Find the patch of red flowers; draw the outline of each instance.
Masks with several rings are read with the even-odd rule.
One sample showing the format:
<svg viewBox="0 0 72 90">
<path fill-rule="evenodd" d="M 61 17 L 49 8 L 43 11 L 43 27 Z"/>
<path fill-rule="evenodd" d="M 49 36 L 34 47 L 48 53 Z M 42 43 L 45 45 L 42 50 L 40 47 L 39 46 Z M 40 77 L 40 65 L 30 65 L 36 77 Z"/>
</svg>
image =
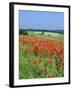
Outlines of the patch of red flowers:
<svg viewBox="0 0 72 90">
<path fill-rule="evenodd" d="M 48 77 L 48 78 L 52 78 L 56 76 L 54 74 L 50 74 Z"/>
<path fill-rule="evenodd" d="M 60 60 L 61 59 L 56 59 L 56 63 L 57 61 L 59 64 Z"/>
<path fill-rule="evenodd" d="M 32 64 L 35 65 L 38 63 L 35 61 L 33 61 Z"/>
<path fill-rule="evenodd" d="M 47 64 L 51 64 L 51 60 L 47 60 Z"/>
<path fill-rule="evenodd" d="M 53 51 L 51 52 L 55 52 L 60 55 L 64 53 L 64 52 L 63 48 L 62 50 L 60 50 L 57 48 L 53 48 Z"/>
<path fill-rule="evenodd" d="M 60 54 L 63 54 L 64 52 L 63 48 L 61 51 L 60 49 Z"/>
<path fill-rule="evenodd" d="M 57 67 L 61 67 L 65 66 L 61 63 L 57 65 L 59 66 Z"/>
<path fill-rule="evenodd" d="M 39 58 L 38 61 L 41 62 L 42 62 L 42 58 Z"/>
<path fill-rule="evenodd" d="M 55 48 L 52 50 L 58 54 L 60 54 L 59 50 L 56 48 Z"/>
<path fill-rule="evenodd" d="M 47 69 L 43 66 L 41 66 L 40 69 L 41 72 L 45 72 L 46 70 Z"/>
<path fill-rule="evenodd" d="M 65 72 L 63 71 L 62 73 L 63 68 L 64 70 L 64 65 L 63 61 L 64 63 L 64 57 L 63 59 L 64 55 L 64 48 L 63 50 L 64 46 L 63 47 L 64 43 L 62 40 L 55 39 L 55 40 L 43 38 L 36 36 L 31 36 L 33 37 L 27 36 L 23 36 L 25 37 L 21 36 L 20 39 L 20 43 L 24 45 L 23 46 L 25 45 L 24 54 L 27 55 L 25 54 L 29 55 L 25 57 L 27 58 L 28 65 L 32 65 L 32 69 L 35 70 L 33 69 L 37 70 L 35 71 L 34 72 L 35 75 L 37 72 L 39 76 L 41 72 L 42 75 L 42 73 L 46 73 L 46 77 L 51 78 L 55 77 L 56 76 L 55 72 L 52 72 L 51 69 L 54 68 L 50 66 L 55 65 L 54 71 L 55 69 L 58 73 L 59 74 L 61 73 L 62 74 Z M 34 68 L 34 67 L 36 64 L 37 68 L 38 69 Z M 54 62 L 52 61 L 55 60 Z M 26 61 L 22 62 L 23 63 Z M 38 70 L 38 72 L 36 71 Z"/>
<path fill-rule="evenodd" d="M 38 52 L 38 46 L 34 46 L 33 49 L 34 52 Z"/>
</svg>

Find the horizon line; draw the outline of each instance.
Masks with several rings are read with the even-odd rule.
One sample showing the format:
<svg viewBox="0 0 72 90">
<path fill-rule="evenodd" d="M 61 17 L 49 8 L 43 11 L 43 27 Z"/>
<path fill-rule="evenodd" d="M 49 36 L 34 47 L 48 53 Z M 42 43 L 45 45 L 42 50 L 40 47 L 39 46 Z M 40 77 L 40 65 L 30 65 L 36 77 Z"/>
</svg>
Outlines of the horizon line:
<svg viewBox="0 0 72 90">
<path fill-rule="evenodd" d="M 24 29 L 25 30 L 26 29 L 31 30 L 29 29 L 34 30 L 63 30 L 64 32 L 64 29 L 39 29 L 35 28 L 37 29 L 32 28 L 34 29 L 30 28 L 18 28 L 20 29 Z"/>
</svg>

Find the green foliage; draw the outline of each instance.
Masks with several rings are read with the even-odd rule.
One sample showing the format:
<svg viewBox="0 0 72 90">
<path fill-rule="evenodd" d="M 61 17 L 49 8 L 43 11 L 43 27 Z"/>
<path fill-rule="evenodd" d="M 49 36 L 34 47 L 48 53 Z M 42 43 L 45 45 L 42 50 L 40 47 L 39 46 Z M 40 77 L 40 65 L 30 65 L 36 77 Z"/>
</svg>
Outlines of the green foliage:
<svg viewBox="0 0 72 90">
<path fill-rule="evenodd" d="M 44 31 L 42 31 L 41 35 L 44 35 Z"/>
<path fill-rule="evenodd" d="M 51 62 L 51 64 L 47 64 L 46 61 L 47 63 L 48 58 L 43 58 L 43 61 L 41 62 L 38 61 L 38 58 L 40 58 L 40 54 L 37 55 L 39 56 L 34 56 L 34 54 L 30 52 L 27 53 L 29 54 L 25 54 L 24 50 L 27 46 L 20 44 L 20 49 L 21 49 L 20 53 L 19 57 L 20 55 L 19 60 L 19 79 L 26 79 L 39 78 L 49 78 L 47 77 L 51 74 L 54 74 L 56 78 L 57 77 L 63 77 L 64 75 L 65 74 L 60 75 L 59 72 L 62 71 L 62 68 L 57 69 L 56 64 L 57 66 L 56 58 L 58 58 L 58 55 L 56 54 L 55 53 L 53 57 L 52 55 Z M 41 71 L 40 68 L 41 67 L 45 67 L 46 70 L 45 71 Z M 35 61 L 38 63 L 35 65 L 33 65 L 32 62 Z M 30 60 L 30 62 L 27 61 Z"/>
<path fill-rule="evenodd" d="M 20 30 L 19 33 L 21 35 L 28 35 L 28 32 L 23 30 Z"/>
<path fill-rule="evenodd" d="M 45 56 L 46 52 L 46 49 L 44 53 L 43 51 L 44 54 L 42 55 L 38 52 L 36 56 L 35 57 L 35 53 L 32 51 L 33 52 L 29 51 L 32 49 L 29 43 L 27 44 L 29 45 L 20 43 L 19 46 L 19 79 L 27 79 L 42 78 L 49 78 L 49 76 L 52 77 L 54 77 L 52 76 L 49 75 L 54 75 L 55 78 L 56 77 L 63 77 L 64 75 L 64 70 L 63 72 L 64 68 L 65 67 L 56 67 L 60 64 L 64 64 L 64 62 L 57 62 L 56 60 L 59 58 L 61 60 L 58 54 L 56 53 L 55 52 L 53 56 L 50 55 L 50 53 L 48 49 L 49 58 Z M 49 36 L 48 35 L 46 36 L 45 37 L 44 32 L 40 33 L 41 34 L 37 33 L 29 32 L 21 30 L 20 33 L 20 35 L 26 35 L 30 37 L 29 40 L 32 36 L 36 36 L 46 39 L 48 39 Z M 42 62 L 41 62 L 37 59 L 41 58 L 42 56 Z M 54 36 L 51 35 L 50 38 L 53 39 L 54 39 Z M 62 35 L 58 38 L 55 39 L 59 39 L 60 37 L 63 38 L 63 35 Z M 28 51 L 26 53 L 25 50 L 27 47 Z M 48 60 L 52 61 L 49 63 L 47 63 Z M 33 62 L 36 62 L 36 64 L 33 64 Z M 62 56 L 63 58 L 65 57 L 63 56 Z M 63 74 L 60 74 L 61 73 Z"/>
</svg>

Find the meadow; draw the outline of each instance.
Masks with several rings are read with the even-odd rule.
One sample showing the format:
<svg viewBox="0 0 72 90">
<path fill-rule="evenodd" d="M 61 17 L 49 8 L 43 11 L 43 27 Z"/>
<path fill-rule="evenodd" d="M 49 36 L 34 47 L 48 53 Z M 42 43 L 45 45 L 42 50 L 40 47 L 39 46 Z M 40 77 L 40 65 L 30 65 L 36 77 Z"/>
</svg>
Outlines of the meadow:
<svg viewBox="0 0 72 90">
<path fill-rule="evenodd" d="M 29 32 L 25 32 L 24 34 L 19 34 L 19 79 L 29 79 L 44 78 L 51 78 L 64 77 L 64 34 L 59 33 L 47 32 L 39 32 L 27 31 Z"/>
</svg>

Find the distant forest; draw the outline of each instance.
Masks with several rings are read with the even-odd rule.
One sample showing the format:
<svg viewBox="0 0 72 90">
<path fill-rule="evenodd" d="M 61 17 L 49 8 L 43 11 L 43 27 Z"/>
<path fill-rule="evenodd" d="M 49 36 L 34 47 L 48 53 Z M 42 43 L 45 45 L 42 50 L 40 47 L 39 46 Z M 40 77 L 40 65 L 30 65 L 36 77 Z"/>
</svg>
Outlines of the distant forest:
<svg viewBox="0 0 72 90">
<path fill-rule="evenodd" d="M 34 32 L 38 31 L 36 32 L 42 32 L 43 35 L 45 33 L 43 32 L 48 32 L 59 33 L 64 34 L 64 30 L 49 30 L 37 29 L 19 29 L 19 34 L 24 35 L 28 35 L 28 31 L 36 31 Z"/>
</svg>

